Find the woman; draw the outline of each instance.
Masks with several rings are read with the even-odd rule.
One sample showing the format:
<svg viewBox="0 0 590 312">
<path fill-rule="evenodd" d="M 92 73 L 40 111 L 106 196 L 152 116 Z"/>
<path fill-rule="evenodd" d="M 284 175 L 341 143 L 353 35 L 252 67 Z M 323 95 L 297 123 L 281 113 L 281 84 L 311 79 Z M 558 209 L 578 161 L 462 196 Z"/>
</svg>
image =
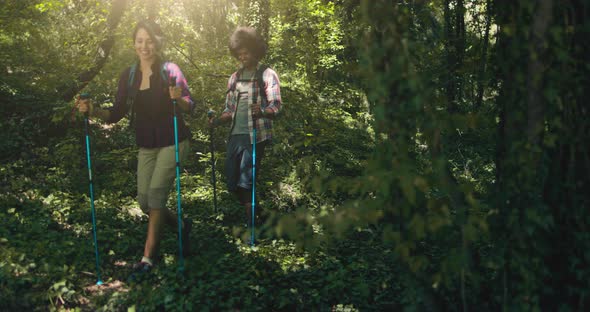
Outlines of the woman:
<svg viewBox="0 0 590 312">
<path fill-rule="evenodd" d="M 133 41 L 138 63 L 124 70 L 120 76 L 114 107 L 108 111 L 93 106 L 89 100 L 77 100 L 76 105 L 81 113 L 88 113 L 90 117 L 100 118 L 108 123 L 115 123 L 122 119 L 127 113 L 131 111 L 131 121 L 135 128 L 136 142 L 139 147 L 137 173 L 137 196 L 140 208 L 149 216 L 148 230 L 142 259 L 133 268 L 139 271 L 148 272 L 154 266 L 160 244 L 162 225 L 166 224 L 173 228 L 177 228 L 177 217 L 170 210 L 166 209 L 166 202 L 175 178 L 176 168 L 173 119 L 174 115 L 173 100 L 177 102 L 177 111 L 190 112 L 195 108 L 187 84 L 187 82 L 178 66 L 170 62 L 163 62 L 161 53 L 163 41 L 162 31 L 158 25 L 151 21 L 142 21 L 137 24 L 133 33 Z M 180 160 L 185 158 L 188 152 L 191 133 L 183 121 L 182 115 L 178 113 L 178 140 Z M 189 234 L 192 224 L 187 220 L 183 220 L 183 235 L 184 251 L 188 251 Z M 177 86 L 169 86 L 169 82 L 175 80 Z"/>
</svg>

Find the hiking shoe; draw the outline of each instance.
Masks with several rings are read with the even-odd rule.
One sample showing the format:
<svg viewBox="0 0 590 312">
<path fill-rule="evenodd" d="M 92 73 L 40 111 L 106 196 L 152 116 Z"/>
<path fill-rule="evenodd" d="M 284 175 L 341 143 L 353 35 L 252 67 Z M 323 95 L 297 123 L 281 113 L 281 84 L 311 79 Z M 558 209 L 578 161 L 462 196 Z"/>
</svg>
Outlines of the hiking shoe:
<svg viewBox="0 0 590 312">
<path fill-rule="evenodd" d="M 132 266 L 133 272 L 129 277 L 129 282 L 133 283 L 134 282 L 138 282 L 142 280 L 147 276 L 148 276 L 151 271 L 153 268 L 153 266 L 146 262 L 140 261 L 142 262 L 137 263 Z"/>
<path fill-rule="evenodd" d="M 153 265 L 143 261 L 140 261 L 132 266 L 133 270 L 137 272 L 142 272 L 149 273 L 151 270 L 153 266 Z"/>
<path fill-rule="evenodd" d="M 182 231 L 182 239 L 183 257 L 187 257 L 190 253 L 190 246 L 191 248 L 190 239 L 190 234 L 193 225 L 191 220 L 187 219 L 184 219 L 184 225 Z"/>
</svg>

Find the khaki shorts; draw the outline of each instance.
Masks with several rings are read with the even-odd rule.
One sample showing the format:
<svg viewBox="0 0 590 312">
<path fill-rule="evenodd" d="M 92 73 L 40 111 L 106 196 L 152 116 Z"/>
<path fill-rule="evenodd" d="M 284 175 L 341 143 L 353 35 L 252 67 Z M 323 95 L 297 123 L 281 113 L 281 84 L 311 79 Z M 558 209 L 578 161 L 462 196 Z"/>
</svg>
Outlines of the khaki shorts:
<svg viewBox="0 0 590 312">
<path fill-rule="evenodd" d="M 140 208 L 144 213 L 148 213 L 152 209 L 165 209 L 168 196 L 171 188 L 174 184 L 176 173 L 175 145 L 158 148 L 140 148 L 138 154 L 137 181 L 137 195 Z M 179 142 L 179 158 L 181 162 L 185 159 L 189 151 L 189 139 Z"/>
</svg>

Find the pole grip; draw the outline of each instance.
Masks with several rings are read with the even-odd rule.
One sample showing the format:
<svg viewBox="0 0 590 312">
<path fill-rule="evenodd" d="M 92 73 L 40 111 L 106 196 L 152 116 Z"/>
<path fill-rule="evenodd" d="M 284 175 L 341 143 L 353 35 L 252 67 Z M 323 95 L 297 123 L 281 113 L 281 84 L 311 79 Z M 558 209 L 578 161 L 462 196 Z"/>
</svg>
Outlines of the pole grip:
<svg viewBox="0 0 590 312">
<path fill-rule="evenodd" d="M 86 92 L 84 92 L 80 94 L 78 98 L 80 100 L 86 100 L 91 98 L 90 93 Z M 84 116 L 87 120 L 89 117 L 89 112 L 85 112 L 87 113 L 84 113 Z"/>
</svg>

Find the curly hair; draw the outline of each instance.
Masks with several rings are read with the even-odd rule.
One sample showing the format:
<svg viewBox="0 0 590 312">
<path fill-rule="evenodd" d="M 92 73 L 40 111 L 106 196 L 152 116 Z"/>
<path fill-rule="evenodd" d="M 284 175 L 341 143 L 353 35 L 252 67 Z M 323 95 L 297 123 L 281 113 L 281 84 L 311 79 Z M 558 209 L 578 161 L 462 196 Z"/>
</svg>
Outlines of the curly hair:
<svg viewBox="0 0 590 312">
<path fill-rule="evenodd" d="M 134 30 L 132 39 L 135 43 L 136 36 L 138 31 L 142 28 L 146 30 L 156 46 L 157 51 L 161 52 L 164 42 L 164 36 L 162 31 L 159 25 L 155 22 L 151 20 L 144 20 L 139 22 L 138 22 Z"/>
<path fill-rule="evenodd" d="M 238 50 L 245 48 L 251 52 L 257 60 L 261 59 L 266 55 L 267 49 L 267 45 L 262 37 L 258 34 L 254 28 L 242 26 L 237 28 L 230 37 L 229 46 L 230 53 L 236 58 L 238 58 Z"/>
</svg>

